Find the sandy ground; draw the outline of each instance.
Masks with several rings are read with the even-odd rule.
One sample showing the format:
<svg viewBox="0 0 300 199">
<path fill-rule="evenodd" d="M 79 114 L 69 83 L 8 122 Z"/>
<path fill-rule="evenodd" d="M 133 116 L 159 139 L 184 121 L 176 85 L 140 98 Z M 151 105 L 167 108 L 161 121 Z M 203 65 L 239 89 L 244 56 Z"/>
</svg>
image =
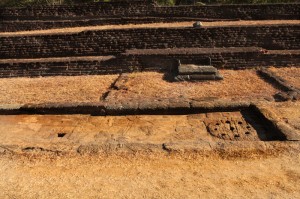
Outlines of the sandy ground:
<svg viewBox="0 0 300 199">
<path fill-rule="evenodd" d="M 58 102 L 95 102 L 99 101 L 102 94 L 105 93 L 112 83 L 117 77 L 116 75 L 106 75 L 104 76 L 84 76 L 62 77 L 54 77 L 32 78 L 4 78 L 0 79 L 0 104 L 28 104 Z"/>
<path fill-rule="evenodd" d="M 268 69 L 273 72 L 278 76 L 282 78 L 288 82 L 290 84 L 299 89 L 300 89 L 300 68 L 298 67 L 280 68 L 271 67 L 273 68 Z"/>
<path fill-rule="evenodd" d="M 53 159 L 43 157 L 33 158 L 4 156 L 0 156 L 0 198 L 20 198 L 24 199 L 45 198 L 165 198 L 219 198 L 253 198 L 295 199 L 300 198 L 300 153 L 288 153 L 286 154 L 279 154 L 273 157 L 264 157 L 241 159 L 223 159 L 211 157 L 205 158 L 192 158 L 187 153 L 184 157 L 170 156 L 148 156 L 122 157 L 118 156 L 100 157 L 88 157 L 84 156 L 74 157 L 60 157 Z"/>
<path fill-rule="evenodd" d="M 255 70 L 220 70 L 220 73 L 224 76 L 224 80 L 220 81 L 192 82 L 173 82 L 173 83 L 163 80 L 163 74 L 154 72 L 136 73 L 129 74 L 129 80 L 123 84 L 124 89 L 112 91 L 107 100 L 117 99 L 126 99 L 130 98 L 141 99 L 146 97 L 149 98 L 178 98 L 182 97 L 188 99 L 211 98 L 234 99 L 251 99 L 268 97 L 272 97 L 278 91 L 271 85 L 265 82 L 257 75 Z"/>
<path fill-rule="evenodd" d="M 13 36 L 30 35 L 55 34 L 59 34 L 74 33 L 89 30 L 98 30 L 121 29 L 126 29 L 131 28 L 129 29 L 138 28 L 161 28 L 184 27 L 192 27 L 193 21 L 190 22 L 183 22 L 163 23 L 141 24 L 116 25 L 91 26 L 84 27 L 64 28 L 57 29 L 39 30 L 30 31 L 10 32 L 4 32 L 0 33 L 0 37 L 3 36 Z M 222 26 L 232 26 L 239 25 L 237 26 L 250 25 L 259 25 L 282 24 L 299 24 L 300 20 L 262 20 L 260 21 L 229 21 L 207 22 L 203 22 L 203 26 L 205 27 Z"/>
<path fill-rule="evenodd" d="M 133 98 L 138 99 L 146 97 L 151 98 L 184 98 L 188 99 L 211 98 L 236 99 L 247 99 L 270 98 L 279 91 L 256 75 L 255 70 L 243 70 L 239 71 L 231 70 L 221 70 L 221 74 L 225 77 L 223 81 L 219 81 L 197 82 L 193 83 L 189 82 L 178 82 L 172 83 L 163 79 L 164 74 L 153 72 L 135 73 L 129 74 L 129 80 L 124 85 L 127 90 L 113 90 L 106 100 L 125 99 Z M 96 76 L 84 76 L 62 77 L 25 78 L 8 78 L 0 79 L 0 104 L 33 104 L 44 103 L 67 102 L 99 102 L 101 97 L 108 89 L 113 82 L 117 77 L 117 75 L 100 75 Z"/>
</svg>

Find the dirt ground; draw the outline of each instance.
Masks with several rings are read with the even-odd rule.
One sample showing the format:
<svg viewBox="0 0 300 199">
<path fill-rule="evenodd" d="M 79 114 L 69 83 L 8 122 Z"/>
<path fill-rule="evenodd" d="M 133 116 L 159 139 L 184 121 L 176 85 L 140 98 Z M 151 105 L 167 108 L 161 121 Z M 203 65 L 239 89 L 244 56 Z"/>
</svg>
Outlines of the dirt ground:
<svg viewBox="0 0 300 199">
<path fill-rule="evenodd" d="M 4 78 L 0 79 L 0 104 L 36 104 L 40 103 L 63 102 L 98 102 L 102 94 L 105 93 L 112 83 L 117 77 L 117 75 L 106 75 L 104 76 L 84 76 L 62 77 L 53 77 L 31 78 Z"/>
<path fill-rule="evenodd" d="M 39 34 L 37 35 L 50 34 L 73 33 L 89 30 L 105 30 L 112 29 L 145 28 L 157 28 L 162 27 L 160 28 L 166 27 L 164 28 L 179 27 L 192 27 L 193 21 L 190 22 L 184 22 L 162 23 L 140 24 L 117 25 L 90 26 L 85 27 L 63 28 L 58 29 L 38 30 L 31 31 L 9 32 L 4 32 L 0 33 L 0 36 L 13 36 L 30 35 L 34 35 Z M 204 27 L 221 26 L 229 26 L 236 25 L 240 26 L 247 25 L 259 25 L 282 24 L 299 24 L 300 20 L 262 20 L 258 21 L 229 21 L 207 22 L 202 22 Z"/>
<path fill-rule="evenodd" d="M 184 98 L 188 99 L 211 98 L 234 99 L 248 99 L 246 100 L 261 98 L 272 98 L 273 95 L 279 91 L 263 80 L 257 75 L 255 70 L 220 70 L 220 73 L 224 76 L 224 80 L 220 81 L 196 82 L 168 82 L 163 79 L 164 74 L 154 72 L 134 73 L 128 75 L 128 81 L 123 84 L 121 90 L 112 91 L 107 100 L 120 99 L 142 99 L 146 97 L 149 98 Z"/>
<path fill-rule="evenodd" d="M 8 199 L 15 198 L 29 199 L 36 198 L 147 198 L 268 198 L 283 199 L 300 198 L 300 149 L 277 151 L 271 154 L 248 154 L 241 156 L 231 156 L 227 158 L 212 154 L 197 155 L 191 152 L 187 152 L 180 154 L 170 154 L 166 152 L 144 152 L 132 154 L 64 155 L 52 155 L 51 150 L 47 151 L 50 145 L 57 147 L 63 144 L 72 147 L 83 143 L 100 142 L 105 142 L 109 140 L 124 140 L 143 143 L 160 143 L 168 141 L 182 142 L 200 140 L 213 142 L 217 140 L 208 136 L 206 129 L 200 122 L 205 116 L 215 118 L 221 116 L 208 114 L 164 116 L 149 115 L 145 116 L 120 116 L 96 117 L 81 115 L 62 115 L 58 116 L 52 115 L 13 115 L 0 117 L 0 130 L 2 138 L 0 142 L 0 198 Z M 279 119 L 285 121 L 296 129 L 295 122 L 299 121 L 299 103 L 290 102 L 282 103 L 268 103 L 264 106 L 275 112 Z M 3 145 L 20 146 L 26 147 L 30 152 L 31 146 L 39 146 L 37 153 L 13 154 L 3 152 Z M 59 132 L 67 134 L 62 138 L 56 137 Z M 231 118 L 233 113 L 225 113 Z"/>
<path fill-rule="evenodd" d="M 274 156 L 242 159 L 223 159 L 211 157 L 203 158 L 193 158 L 188 155 L 182 157 L 162 155 L 158 156 L 144 156 L 124 157 L 120 156 L 98 157 L 81 156 L 77 157 L 60 157 L 53 159 L 42 157 L 18 157 L 4 156 L 0 157 L 0 198 L 22 198 L 26 199 L 43 198 L 179 198 L 251 198 L 255 199 L 262 198 L 295 199 L 300 198 L 300 153 L 288 153 Z"/>
<path fill-rule="evenodd" d="M 278 76 L 282 78 L 288 82 L 290 84 L 299 89 L 300 89 L 300 68 L 298 67 L 279 68 L 277 68 L 273 67 L 269 69 L 269 70 L 273 72 Z"/>
<path fill-rule="evenodd" d="M 53 155 L 52 151 L 47 151 L 50 145 L 57 147 L 61 144 L 75 146 L 83 143 L 100 142 L 124 139 L 131 142 L 150 143 L 160 143 L 168 141 L 183 142 L 202 139 L 211 143 L 217 141 L 208 136 L 206 129 L 200 122 L 206 118 L 229 117 L 241 117 L 235 112 L 225 112 L 221 114 L 217 112 L 204 114 L 186 115 L 163 115 L 116 116 L 64 115 L 4 115 L 0 117 L 0 130 L 2 137 L 0 144 L 0 198 L 39 198 L 179 198 L 276 198 L 281 199 L 300 198 L 300 147 L 296 148 L 276 151 L 270 154 L 248 154 L 223 157 L 216 154 L 203 154 L 188 152 L 176 154 L 165 151 L 157 152 L 141 152 L 127 154 L 118 153 L 93 155 L 89 154 Z M 280 120 L 288 119 L 288 121 L 299 118 L 299 103 L 289 102 L 264 104 L 268 109 L 276 113 Z M 35 153 L 23 153 L 19 154 L 3 153 L 6 144 L 12 147 L 24 145 L 30 151 L 31 147 L 36 145 L 42 147 Z M 58 132 L 65 132 L 67 136 L 60 138 L 56 137 Z M 279 143 L 284 145 L 289 141 Z"/>
<path fill-rule="evenodd" d="M 144 97 L 151 98 L 184 98 L 188 99 L 211 98 L 234 99 L 257 99 L 270 98 L 279 91 L 263 80 L 257 75 L 255 70 L 221 70 L 220 72 L 224 77 L 224 81 L 196 82 L 176 82 L 172 83 L 163 79 L 164 73 L 148 72 L 128 74 L 129 80 L 123 84 L 127 90 L 113 90 L 109 95 L 107 100 L 124 99 L 132 98 L 137 100 Z M 119 75 L 98 75 L 94 76 L 53 77 L 33 78 L 6 78 L 0 79 L 0 94 L 0 104 L 15 104 L 15 105 L 64 102 L 99 102 L 101 97 L 116 79 Z"/>
</svg>

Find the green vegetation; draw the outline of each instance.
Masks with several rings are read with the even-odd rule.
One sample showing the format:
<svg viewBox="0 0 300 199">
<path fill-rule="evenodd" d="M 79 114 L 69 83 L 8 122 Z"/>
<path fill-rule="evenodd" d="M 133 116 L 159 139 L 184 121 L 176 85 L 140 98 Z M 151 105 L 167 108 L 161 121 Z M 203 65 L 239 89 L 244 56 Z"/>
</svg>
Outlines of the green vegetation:
<svg viewBox="0 0 300 199">
<path fill-rule="evenodd" d="M 233 4 L 248 3 L 252 4 L 253 3 L 281 3 L 298 2 L 298 0 L 157 0 L 157 2 L 161 5 L 174 5 L 183 4 L 187 5 L 192 4 L 200 5 L 209 4 Z M 64 4 L 85 3 L 102 1 L 106 2 L 111 0 L 0 0 L 0 6 L 18 6 L 39 5 L 51 5 Z"/>
</svg>

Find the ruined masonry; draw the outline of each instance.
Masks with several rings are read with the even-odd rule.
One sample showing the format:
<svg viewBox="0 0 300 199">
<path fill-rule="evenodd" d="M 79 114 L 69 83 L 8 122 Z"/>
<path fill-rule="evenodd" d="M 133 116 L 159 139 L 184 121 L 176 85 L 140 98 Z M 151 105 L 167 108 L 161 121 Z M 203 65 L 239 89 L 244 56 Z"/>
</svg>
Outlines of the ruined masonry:
<svg viewBox="0 0 300 199">
<path fill-rule="evenodd" d="M 4 139 L 0 142 L 0 152 L 6 153 L 97 154 L 113 152 L 137 153 L 141 151 L 165 153 L 198 152 L 206 153 L 215 152 L 221 156 L 227 153 L 244 155 L 248 152 L 269 153 L 273 150 L 289 149 L 300 142 L 299 112 L 300 86 L 300 3 L 248 5 L 159 6 L 155 1 L 137 0 L 116 1 L 85 4 L 11 8 L 0 8 L 0 77 L 6 86 L 13 88 L 13 84 L 18 82 L 20 96 L 12 92 L 2 93 L 5 98 L 0 105 L 0 130 Z M 98 84 L 97 91 L 91 89 L 93 82 L 76 81 L 79 76 L 86 78 L 98 77 L 103 82 Z M 32 81 L 32 89 L 39 89 L 43 96 L 38 92 L 32 95 L 25 85 Z M 63 77 L 58 83 L 49 76 L 54 78 L 69 76 L 68 82 Z M 72 89 L 60 91 L 66 85 L 71 83 Z M 54 95 L 50 87 L 56 87 Z M 43 88 L 43 81 L 48 82 Z M 102 25 L 113 25 L 108 27 Z"/>
</svg>

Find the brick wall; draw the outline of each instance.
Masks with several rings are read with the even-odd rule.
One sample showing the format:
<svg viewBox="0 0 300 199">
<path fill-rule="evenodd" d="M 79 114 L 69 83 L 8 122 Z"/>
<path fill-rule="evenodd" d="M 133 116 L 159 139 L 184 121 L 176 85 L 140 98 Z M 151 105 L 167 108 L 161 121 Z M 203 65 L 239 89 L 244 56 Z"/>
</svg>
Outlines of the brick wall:
<svg viewBox="0 0 300 199">
<path fill-rule="evenodd" d="M 89 31 L 72 34 L 43 35 L 15 37 L 0 37 L 0 56 L 2 59 L 7 58 L 21 58 L 50 57 L 87 56 L 92 55 L 113 55 L 121 53 L 129 49 L 148 49 L 171 48 L 189 48 L 193 47 L 202 48 L 227 47 L 248 47 L 255 46 L 267 49 L 299 49 L 300 41 L 300 25 L 270 25 L 266 26 L 242 26 L 220 27 L 213 27 L 197 29 L 191 28 L 176 28 L 132 29 Z"/>
<path fill-rule="evenodd" d="M 300 4 L 255 4 L 249 5 L 251 4 L 237 5 L 225 5 L 203 6 L 185 6 L 163 7 L 155 7 L 154 10 L 156 16 L 170 16 L 177 17 L 181 16 L 182 17 L 187 16 L 191 17 L 214 18 L 229 18 L 233 19 L 235 18 L 249 20 L 277 19 L 300 19 Z"/>
<path fill-rule="evenodd" d="M 122 59 L 127 61 L 123 63 L 125 67 L 134 66 L 143 71 L 165 71 L 178 64 L 177 60 L 184 64 L 193 64 L 206 65 L 210 64 L 220 69 L 241 69 L 265 66 L 285 67 L 294 66 L 299 67 L 300 61 L 300 51 L 298 50 L 287 53 L 283 53 L 286 51 L 272 52 L 264 53 L 262 49 L 254 47 L 248 48 L 233 48 L 217 49 L 219 48 L 211 49 L 182 49 L 185 51 L 174 49 L 167 50 L 163 49 L 159 50 L 155 50 L 143 53 L 126 53 L 122 54 Z"/>
<path fill-rule="evenodd" d="M 95 75 L 116 74 L 124 72 L 131 72 L 130 67 L 123 67 L 119 65 L 116 59 L 113 62 L 109 61 L 93 60 L 95 61 L 79 61 L 81 60 L 73 61 L 47 62 L 30 62 L 24 63 L 20 62 L 16 62 L 0 63 L 0 77 L 26 77 L 49 76 L 67 76 L 90 75 Z"/>
<path fill-rule="evenodd" d="M 222 5 L 200 6 L 174 6 L 164 7 L 156 6 L 153 1 L 145 0 L 135 0 L 137 1 L 109 2 L 93 3 L 89 4 L 69 5 L 47 6 L 16 8 L 10 8 L 0 9 L 0 19 L 2 22 L 0 25 L 0 31 L 15 31 L 69 27 L 97 25 L 117 24 L 140 23 L 164 22 L 194 20 L 203 20 L 208 19 L 213 20 L 235 20 L 239 19 L 248 20 L 293 19 L 300 19 L 300 4 L 273 4 L 251 5 Z"/>
<path fill-rule="evenodd" d="M 192 21 L 196 21 L 200 18 L 182 17 L 120 17 L 115 17 L 113 18 L 109 18 L 89 19 L 81 20 L 83 19 L 63 20 L 22 20 L 6 21 L 2 21 L 0 27 L 0 32 L 12 32 L 21 31 L 38 30 L 42 30 L 56 28 L 79 27 L 87 26 L 108 25 L 138 24 L 153 23 L 164 22 L 177 22 Z M 220 19 L 202 19 L 201 17 L 200 21 L 217 21 Z M 191 25 L 192 27 L 192 22 Z"/>
<path fill-rule="evenodd" d="M 78 59 L 72 60 L 48 61 L 34 60 L 25 62 L 19 61 L 12 61 L 0 62 L 0 77 L 28 77 L 65 75 L 63 76 L 78 75 L 114 74 L 126 72 L 141 71 L 170 71 L 171 68 L 175 66 L 179 59 L 181 63 L 192 64 L 210 64 L 210 59 L 212 65 L 218 68 L 239 69 L 267 66 L 284 67 L 291 66 L 295 66 L 299 67 L 300 61 L 300 54 L 299 50 L 287 52 L 285 51 L 263 53 L 260 48 L 227 48 L 225 49 L 182 49 L 187 52 L 183 54 L 182 50 L 174 49 L 172 53 L 168 52 L 168 50 L 162 49 L 155 52 L 135 53 L 133 52 L 125 53 L 116 57 L 105 60 L 98 59 L 88 60 L 82 60 Z"/>
<path fill-rule="evenodd" d="M 141 0 L 139 1 L 107 2 L 76 5 L 44 6 L 35 7 L 11 8 L 0 9 L 0 15 L 2 19 L 9 20 L 14 20 L 18 19 L 22 20 L 29 19 L 48 19 L 53 20 L 53 19 L 90 17 L 127 16 L 143 16 L 182 17 L 191 17 L 229 19 L 229 18 L 250 19 L 254 20 L 261 19 L 300 19 L 299 9 L 300 11 L 300 4 L 273 4 L 251 5 L 223 5 L 201 6 L 173 6 L 165 7 L 155 6 L 154 1 Z"/>
<path fill-rule="evenodd" d="M 106 2 L 96 3 L 68 5 L 39 6 L 33 6 L 17 8 L 4 8 L 0 9 L 0 15 L 3 20 L 17 20 L 48 19 L 52 20 L 55 19 L 70 19 L 95 17 L 120 16 L 143 16 L 147 13 L 152 10 L 153 4 L 149 3 L 146 3 L 146 0 L 137 0 L 133 1 L 122 1 Z"/>
</svg>

